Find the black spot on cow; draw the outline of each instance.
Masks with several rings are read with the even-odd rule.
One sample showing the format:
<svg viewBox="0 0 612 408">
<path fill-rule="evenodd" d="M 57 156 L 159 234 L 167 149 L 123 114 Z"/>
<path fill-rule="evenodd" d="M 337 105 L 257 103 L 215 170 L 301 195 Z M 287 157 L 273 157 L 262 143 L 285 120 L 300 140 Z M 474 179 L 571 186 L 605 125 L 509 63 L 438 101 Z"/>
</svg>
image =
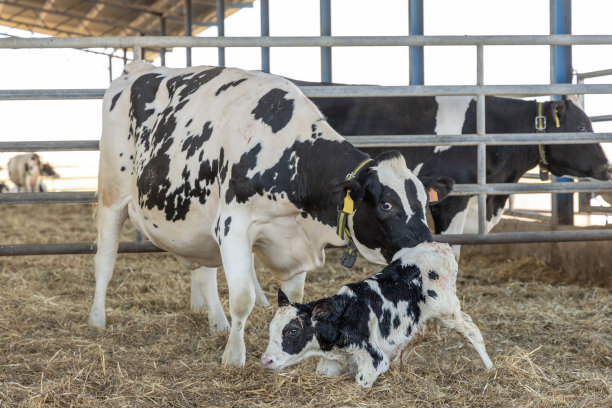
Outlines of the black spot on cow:
<svg viewBox="0 0 612 408">
<path fill-rule="evenodd" d="M 175 96 L 176 92 L 180 89 L 178 96 L 181 102 L 186 103 L 185 99 L 191 95 L 204 85 L 219 75 L 224 69 L 223 67 L 213 67 L 213 68 L 203 71 L 185 74 L 170 78 L 167 82 L 168 91 L 171 99 Z M 180 110 L 178 105 L 176 110 Z"/>
<path fill-rule="evenodd" d="M 259 100 L 258 104 L 251 113 L 254 115 L 255 119 L 261 119 L 265 124 L 269 125 L 274 133 L 278 132 L 288 124 L 292 117 L 294 105 L 294 99 L 285 99 L 287 92 L 281 89 L 275 88 L 270 91 Z"/>
<path fill-rule="evenodd" d="M 133 160 L 134 156 L 132 155 L 130 155 L 129 158 L 131 160 Z"/>
<path fill-rule="evenodd" d="M 215 96 L 217 96 L 222 92 L 230 88 L 230 87 L 234 87 L 247 80 L 247 78 L 243 78 L 238 80 L 227 83 L 223 85 L 216 91 Z"/>
<path fill-rule="evenodd" d="M 134 126 L 130 128 L 130 134 L 128 137 L 132 136 L 132 131 L 138 130 L 145 121 L 153 114 L 155 110 L 151 108 L 147 109 L 147 105 L 155 100 L 160 83 L 166 78 L 162 75 L 157 73 L 149 73 L 141 76 L 136 79 L 131 86 L 130 103 L 130 109 L 129 116 L 134 122 Z"/>
<path fill-rule="evenodd" d="M 121 170 L 122 172 L 126 170 L 125 166 L 123 166 L 120 168 L 120 172 Z"/>
<path fill-rule="evenodd" d="M 393 328 L 396 329 L 400 326 L 401 322 L 399 315 L 395 315 L 393 322 Z"/>
<path fill-rule="evenodd" d="M 387 309 L 385 309 L 379 324 L 379 329 L 384 339 L 385 338 L 386 339 L 389 335 L 391 331 L 391 312 Z"/>
<path fill-rule="evenodd" d="M 181 151 L 187 151 L 186 158 L 187 160 L 194 155 L 197 150 L 202 148 L 205 142 L 209 140 L 212 134 L 213 129 L 209 120 L 204 125 L 202 131 L 199 135 L 192 135 L 186 138 L 183 143 Z M 200 161 L 202 160 L 202 156 L 200 156 Z"/>
<path fill-rule="evenodd" d="M 113 97 L 111 101 L 111 105 L 109 111 L 112 111 L 114 108 L 117 101 L 121 95 L 123 91 L 120 91 Z"/>
<path fill-rule="evenodd" d="M 185 127 L 187 127 L 193 122 L 193 118 L 190 118 L 188 122 L 186 123 Z"/>
<path fill-rule="evenodd" d="M 224 223 L 224 236 L 227 236 L 230 230 L 231 218 L 231 216 L 227 218 Z"/>
<path fill-rule="evenodd" d="M 428 272 L 428 276 L 430 280 L 438 280 L 439 278 L 439 276 L 437 272 L 433 270 L 431 270 Z"/>
<path fill-rule="evenodd" d="M 437 297 L 437 293 L 433 290 L 429 289 L 431 290 L 427 290 L 427 294 L 432 298 L 436 298 Z"/>
<path fill-rule="evenodd" d="M 121 153 L 120 152 L 119 157 L 122 157 L 123 155 L 123 153 Z"/>
<path fill-rule="evenodd" d="M 158 225 L 154 223 L 153 226 L 154 228 L 158 228 Z"/>
</svg>

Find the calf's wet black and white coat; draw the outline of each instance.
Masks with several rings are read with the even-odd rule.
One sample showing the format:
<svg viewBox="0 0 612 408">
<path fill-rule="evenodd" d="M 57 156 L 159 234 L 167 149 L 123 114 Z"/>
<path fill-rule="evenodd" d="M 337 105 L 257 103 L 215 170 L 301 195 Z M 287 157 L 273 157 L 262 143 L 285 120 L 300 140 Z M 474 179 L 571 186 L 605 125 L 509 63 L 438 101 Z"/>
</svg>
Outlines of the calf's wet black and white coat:
<svg viewBox="0 0 612 408">
<path fill-rule="evenodd" d="M 132 62 L 111 85 L 104 98 L 98 189 L 98 249 L 95 258 L 96 291 L 88 323 L 100 327 L 106 326 L 105 295 L 113 271 L 121 226 L 127 218 L 157 246 L 174 254 L 192 273 L 192 310 L 207 309 L 210 328 L 217 333 L 230 328 L 217 294 L 216 267 L 223 265 L 228 286 L 231 329 L 222 360 L 224 364 L 243 365 L 245 361 L 244 326 L 255 302 L 268 303 L 258 284 L 253 266 L 254 253 L 279 279 L 283 290 L 293 302 L 302 300 L 305 272 L 323 265 L 325 245 L 347 245 L 347 240 L 336 235 L 337 211 L 348 188 L 358 210 L 348 218 L 348 227 L 359 251 L 371 262 L 388 264 L 394 252 L 432 239 L 425 218 L 425 208 L 429 203 L 426 187 L 435 189 L 440 200 L 450 191 L 452 180 L 429 178 L 422 183 L 406 166 L 400 153 L 386 153 L 364 166 L 353 180 L 344 179 L 369 157 L 352 146 L 330 127 L 313 103 L 286 79 L 263 73 L 222 67 L 160 68 L 141 62 Z"/>
<path fill-rule="evenodd" d="M 283 292 L 279 290 L 279 308 L 270 324 L 270 337 L 268 346 L 262 358 L 263 365 L 270 369 L 281 369 L 311 356 L 321 357 L 317 370 L 320 374 L 337 375 L 349 369 L 356 371 L 355 377 L 357 382 L 364 387 L 372 386 L 378 376 L 388 370 L 391 359 L 402 351 L 419 331 L 424 330 L 426 322 L 434 318 L 445 326 L 457 330 L 469 341 L 479 354 L 486 368 L 492 368 L 492 363 L 486 352 L 481 333 L 468 314 L 461 311 L 459 300 L 456 295 L 457 262 L 448 244 L 424 243 L 412 248 L 403 249 L 396 254 L 392 262 L 379 273 L 363 281 L 343 286 L 337 294 L 331 297 L 306 304 L 291 304 Z"/>
</svg>

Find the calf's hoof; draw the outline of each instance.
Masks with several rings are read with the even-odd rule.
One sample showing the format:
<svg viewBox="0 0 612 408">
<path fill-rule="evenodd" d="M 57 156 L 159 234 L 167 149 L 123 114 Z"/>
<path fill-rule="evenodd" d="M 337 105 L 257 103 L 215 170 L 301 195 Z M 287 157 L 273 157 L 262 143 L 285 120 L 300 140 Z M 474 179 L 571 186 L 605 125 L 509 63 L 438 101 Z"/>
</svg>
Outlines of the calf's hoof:
<svg viewBox="0 0 612 408">
<path fill-rule="evenodd" d="M 229 367 L 233 366 L 238 367 L 242 367 L 245 365 L 246 355 L 245 350 L 240 351 L 236 352 L 235 350 L 230 350 L 226 347 L 222 357 L 222 363 L 223 367 Z"/>
</svg>

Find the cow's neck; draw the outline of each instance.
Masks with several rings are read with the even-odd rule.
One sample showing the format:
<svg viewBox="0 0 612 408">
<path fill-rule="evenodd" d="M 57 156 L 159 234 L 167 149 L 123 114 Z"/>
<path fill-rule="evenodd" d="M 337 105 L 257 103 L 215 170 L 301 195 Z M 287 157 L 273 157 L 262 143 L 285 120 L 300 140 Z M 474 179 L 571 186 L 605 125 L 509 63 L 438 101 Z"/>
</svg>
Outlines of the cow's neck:
<svg viewBox="0 0 612 408">
<path fill-rule="evenodd" d="M 334 229 L 337 225 L 337 208 L 341 205 L 343 194 L 341 184 L 350 173 L 362 162 L 370 156 L 358 150 L 344 139 L 331 140 L 323 136 L 312 143 L 305 143 L 305 148 L 298 152 L 299 160 L 298 166 L 299 170 L 299 179 L 295 186 L 300 190 L 296 196 L 296 206 L 319 222 Z"/>
<path fill-rule="evenodd" d="M 535 132 L 535 118 L 537 114 L 537 101 L 526 101 L 517 99 L 489 97 L 487 101 L 487 133 L 526 133 Z M 488 156 L 507 157 L 507 162 L 503 169 L 498 169 L 503 173 L 493 177 L 495 182 L 517 182 L 523 174 L 536 166 L 539 161 L 538 145 L 518 145 L 516 146 L 491 146 L 487 148 L 489 152 Z M 547 112 L 547 105 L 552 102 L 546 102 L 543 110 Z M 495 168 L 488 168 L 488 172 L 495 172 Z M 504 152 L 496 156 L 496 151 Z"/>
</svg>

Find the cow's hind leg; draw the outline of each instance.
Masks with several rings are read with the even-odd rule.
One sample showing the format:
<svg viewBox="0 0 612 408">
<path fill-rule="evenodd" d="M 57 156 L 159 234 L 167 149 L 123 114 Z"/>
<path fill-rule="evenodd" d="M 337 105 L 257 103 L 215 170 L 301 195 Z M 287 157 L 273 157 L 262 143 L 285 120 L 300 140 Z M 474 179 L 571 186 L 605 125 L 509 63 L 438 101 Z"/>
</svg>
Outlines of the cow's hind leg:
<svg viewBox="0 0 612 408">
<path fill-rule="evenodd" d="M 456 330 L 463 335 L 463 337 L 469 341 L 478 353 L 486 368 L 489 369 L 493 367 L 493 365 L 486 351 L 483 338 L 481 333 L 477 326 L 473 322 L 469 315 L 458 310 L 454 314 L 443 316 L 439 318 L 443 325 Z"/>
<path fill-rule="evenodd" d="M 191 271 L 191 310 L 195 312 L 202 312 L 206 307 L 208 314 L 209 329 L 214 333 L 220 333 L 228 331 L 230 327 L 219 298 L 217 286 L 217 268 L 201 267 Z"/>
<path fill-rule="evenodd" d="M 103 328 L 106 326 L 105 306 L 105 298 L 108 285 L 113 273 L 119 242 L 119 235 L 122 227 L 127 217 L 127 206 L 117 208 L 107 207 L 100 203 L 98 204 L 98 227 L 97 250 L 94 260 L 95 281 L 96 281 L 94 301 L 89 316 L 88 325 Z"/>
<path fill-rule="evenodd" d="M 251 272 L 251 276 L 254 284 L 256 300 L 256 304 L 262 306 L 269 306 L 268 300 L 265 294 L 262 289 L 257 277 L 254 264 L 254 253 L 252 256 Z"/>
<path fill-rule="evenodd" d="M 255 286 L 252 277 L 252 246 L 247 233 L 249 221 L 247 217 L 232 214 L 232 225 L 241 225 L 241 228 L 232 228 L 223 238 L 220 248 L 221 255 L 229 291 L 229 299 L 231 322 L 230 334 L 221 360 L 224 366 L 233 365 L 241 366 L 245 365 L 246 351 L 244 341 L 244 330 L 247 319 L 254 306 L 256 297 Z"/>
</svg>

